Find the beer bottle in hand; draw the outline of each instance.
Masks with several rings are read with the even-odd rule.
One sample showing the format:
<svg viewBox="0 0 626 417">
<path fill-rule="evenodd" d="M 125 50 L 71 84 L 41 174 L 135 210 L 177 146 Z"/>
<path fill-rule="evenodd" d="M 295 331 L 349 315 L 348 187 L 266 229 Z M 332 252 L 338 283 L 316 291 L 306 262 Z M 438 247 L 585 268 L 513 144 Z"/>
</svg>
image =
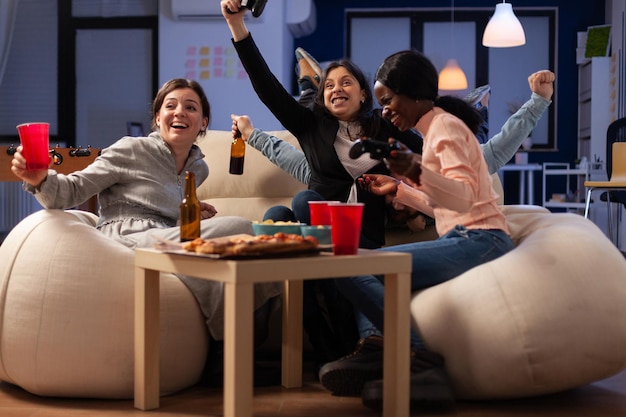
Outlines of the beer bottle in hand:
<svg viewBox="0 0 626 417">
<path fill-rule="evenodd" d="M 193 240 L 200 237 L 200 229 L 201 211 L 200 202 L 197 197 L 196 192 L 195 176 L 193 172 L 186 171 L 185 194 L 180 206 L 180 240 L 181 242 Z"/>
<path fill-rule="evenodd" d="M 231 145 L 230 164 L 229 169 L 229 173 L 232 174 L 239 175 L 243 174 L 244 162 L 245 151 L 246 145 L 242 138 L 241 133 L 237 130 L 233 138 Z"/>
</svg>

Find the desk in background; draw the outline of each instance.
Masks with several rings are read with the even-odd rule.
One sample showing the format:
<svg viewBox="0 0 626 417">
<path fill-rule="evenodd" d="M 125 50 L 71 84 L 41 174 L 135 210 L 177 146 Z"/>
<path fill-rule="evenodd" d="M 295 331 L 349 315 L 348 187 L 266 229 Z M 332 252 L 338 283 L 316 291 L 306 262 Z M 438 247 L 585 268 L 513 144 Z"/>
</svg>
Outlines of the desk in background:
<svg viewBox="0 0 626 417">
<path fill-rule="evenodd" d="M 534 205 L 534 172 L 543 170 L 541 164 L 507 164 L 500 168 L 498 171 L 504 190 L 506 191 L 504 176 L 504 172 L 511 171 L 519 171 L 519 204 L 525 204 Z M 525 199 L 526 183 L 528 188 L 527 193 L 527 199 Z"/>
</svg>

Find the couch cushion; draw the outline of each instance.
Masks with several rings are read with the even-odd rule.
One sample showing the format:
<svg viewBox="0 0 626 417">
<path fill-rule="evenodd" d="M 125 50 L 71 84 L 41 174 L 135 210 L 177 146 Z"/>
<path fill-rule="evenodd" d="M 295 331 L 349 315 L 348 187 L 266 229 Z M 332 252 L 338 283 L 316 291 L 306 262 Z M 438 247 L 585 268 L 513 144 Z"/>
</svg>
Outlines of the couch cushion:
<svg viewBox="0 0 626 417">
<path fill-rule="evenodd" d="M 593 223 L 579 215 L 566 213 L 551 213 L 541 207 L 525 206 L 504 207 L 517 248 L 493 261 L 475 268 L 450 281 L 423 291 L 414 297 L 411 307 L 415 323 L 430 349 L 443 355 L 457 395 L 467 399 L 511 398 L 551 393 L 576 387 L 610 376 L 626 367 L 626 263 L 623 256 Z"/>
</svg>

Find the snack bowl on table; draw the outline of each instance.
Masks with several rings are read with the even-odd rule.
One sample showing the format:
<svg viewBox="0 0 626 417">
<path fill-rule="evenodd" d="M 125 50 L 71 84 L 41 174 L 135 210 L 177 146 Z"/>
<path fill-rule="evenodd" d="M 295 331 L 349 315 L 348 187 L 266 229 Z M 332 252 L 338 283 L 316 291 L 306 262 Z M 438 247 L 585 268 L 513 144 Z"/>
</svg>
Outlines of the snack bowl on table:
<svg viewBox="0 0 626 417">
<path fill-rule="evenodd" d="M 315 237 L 320 245 L 328 245 L 332 244 L 331 235 L 331 225 L 301 225 L 301 232 L 303 236 L 311 236 Z"/>
<path fill-rule="evenodd" d="M 255 235 L 273 235 L 280 232 L 287 234 L 294 234 L 301 235 L 301 229 L 302 223 L 296 222 L 275 221 L 273 222 L 266 221 L 262 222 L 253 222 L 252 227 Z"/>
</svg>

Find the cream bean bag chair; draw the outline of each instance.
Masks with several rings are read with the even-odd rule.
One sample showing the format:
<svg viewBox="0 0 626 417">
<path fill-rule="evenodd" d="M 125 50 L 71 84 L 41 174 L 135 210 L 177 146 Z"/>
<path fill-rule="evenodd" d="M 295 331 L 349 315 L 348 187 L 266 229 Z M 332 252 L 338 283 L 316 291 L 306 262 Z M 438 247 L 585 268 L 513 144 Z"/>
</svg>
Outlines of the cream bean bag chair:
<svg viewBox="0 0 626 417">
<path fill-rule="evenodd" d="M 134 259 L 132 250 L 106 237 L 95 229 L 96 216 L 87 212 L 66 212 L 58 210 L 41 210 L 27 217 L 14 228 L 0 247 L 0 380 L 15 384 L 34 394 L 46 396 L 109 398 L 132 398 L 134 379 Z M 161 274 L 161 371 L 160 378 L 162 394 L 174 392 L 194 384 L 200 379 L 208 351 L 207 329 L 196 301 L 181 281 L 171 274 Z"/>
<path fill-rule="evenodd" d="M 593 223 L 576 214 L 562 213 L 552 214 L 542 207 L 526 206 L 505 206 L 506 218 L 517 246 L 513 251 L 493 261 L 475 268 L 446 283 L 423 291 L 413 297 L 411 308 L 415 324 L 429 348 L 444 355 L 457 397 L 467 399 L 489 399 L 521 397 L 552 393 L 577 387 L 618 373 L 626 367 L 626 259 Z"/>
</svg>

